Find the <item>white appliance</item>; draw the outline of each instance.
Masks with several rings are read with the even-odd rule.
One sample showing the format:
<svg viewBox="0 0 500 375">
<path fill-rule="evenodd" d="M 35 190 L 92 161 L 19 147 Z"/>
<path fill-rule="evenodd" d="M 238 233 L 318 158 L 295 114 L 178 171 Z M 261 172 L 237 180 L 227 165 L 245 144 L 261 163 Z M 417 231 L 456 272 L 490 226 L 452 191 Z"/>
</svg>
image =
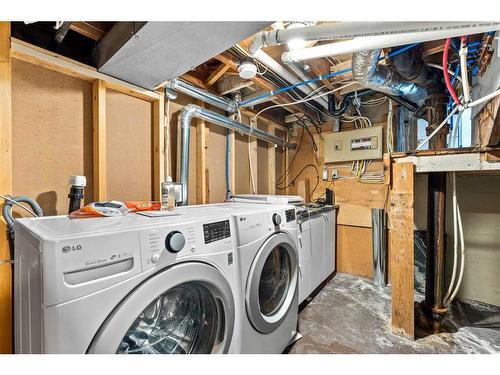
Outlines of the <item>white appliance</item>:
<svg viewBox="0 0 500 375">
<path fill-rule="evenodd" d="M 231 214 L 236 232 L 236 258 L 240 266 L 241 288 L 240 292 L 244 299 L 242 303 L 241 326 L 241 353 L 280 353 L 289 345 L 297 330 L 298 314 L 298 275 L 297 228 L 295 213 L 295 207 L 287 205 L 262 205 L 238 203 L 227 203 L 218 205 L 209 205 L 211 210 L 218 209 Z"/>
<path fill-rule="evenodd" d="M 16 220 L 15 225 L 15 353 L 219 353 L 236 352 L 240 350 L 238 326 L 239 289 L 233 239 L 234 228 L 229 216 L 216 215 L 199 208 L 181 207 L 179 216 L 151 218 L 133 214 L 113 218 L 69 219 L 65 216 Z"/>
</svg>

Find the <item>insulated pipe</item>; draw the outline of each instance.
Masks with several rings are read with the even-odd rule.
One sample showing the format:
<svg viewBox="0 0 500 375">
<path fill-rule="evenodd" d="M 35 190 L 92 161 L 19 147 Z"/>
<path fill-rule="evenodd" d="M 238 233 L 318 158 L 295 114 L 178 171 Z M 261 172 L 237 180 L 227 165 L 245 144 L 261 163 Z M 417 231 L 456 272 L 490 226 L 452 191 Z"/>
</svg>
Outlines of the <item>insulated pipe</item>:
<svg viewBox="0 0 500 375">
<path fill-rule="evenodd" d="M 453 27 L 430 31 L 385 35 L 366 37 L 361 37 L 350 40 L 321 45 L 313 47 L 289 51 L 282 53 L 282 61 L 287 64 L 312 59 L 345 54 L 349 54 L 365 50 L 386 48 L 442 39 L 500 30 L 500 22 L 472 22 L 459 28 L 453 28 Z"/>
<path fill-rule="evenodd" d="M 341 22 L 335 23 L 323 24 L 298 28 L 292 28 L 268 31 L 262 31 L 256 34 L 249 46 L 249 50 L 252 54 L 263 47 L 282 44 L 292 40 L 300 39 L 306 41 L 311 41 L 316 40 L 321 41 L 337 39 L 342 39 L 406 33 L 426 32 L 440 30 L 452 30 L 470 27 L 474 23 L 468 22 Z"/>
<path fill-rule="evenodd" d="M 229 100 L 214 94 L 206 90 L 201 89 L 183 80 L 174 78 L 167 81 L 165 85 L 165 89 L 174 90 L 185 94 L 196 99 L 198 99 L 207 104 L 218 108 L 228 112 L 233 113 L 237 111 L 238 107 L 238 103 Z"/>
<path fill-rule="evenodd" d="M 231 119 L 219 114 L 193 104 L 189 104 L 183 108 L 179 117 L 181 124 L 181 155 L 180 172 L 182 188 L 182 204 L 187 206 L 188 198 L 189 160 L 190 125 L 193 118 L 197 118 L 238 132 L 247 135 L 284 147 L 291 148 L 295 147 L 295 144 L 290 144 L 283 139 L 254 127 L 249 126 Z"/>
</svg>

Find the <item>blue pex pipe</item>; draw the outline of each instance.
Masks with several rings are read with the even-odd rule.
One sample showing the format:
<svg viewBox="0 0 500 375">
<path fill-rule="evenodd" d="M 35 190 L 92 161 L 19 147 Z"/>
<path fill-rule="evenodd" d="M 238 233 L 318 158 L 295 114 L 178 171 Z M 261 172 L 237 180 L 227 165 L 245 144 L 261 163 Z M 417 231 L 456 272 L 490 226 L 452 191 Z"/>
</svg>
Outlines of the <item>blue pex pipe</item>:
<svg viewBox="0 0 500 375">
<path fill-rule="evenodd" d="M 242 102 L 238 105 L 241 107 L 245 106 L 255 101 L 269 97 L 307 84 L 317 82 L 321 80 L 330 78 L 350 72 L 353 68 L 347 68 L 341 70 L 324 75 L 321 75 L 311 79 L 304 81 L 298 82 L 289 86 L 284 87 L 274 91 L 270 91 L 266 93 L 251 99 Z M 388 57 L 392 57 L 402 53 L 420 44 L 418 43 L 414 43 L 401 48 L 388 54 Z M 383 58 L 379 58 L 379 61 L 385 59 Z"/>
</svg>

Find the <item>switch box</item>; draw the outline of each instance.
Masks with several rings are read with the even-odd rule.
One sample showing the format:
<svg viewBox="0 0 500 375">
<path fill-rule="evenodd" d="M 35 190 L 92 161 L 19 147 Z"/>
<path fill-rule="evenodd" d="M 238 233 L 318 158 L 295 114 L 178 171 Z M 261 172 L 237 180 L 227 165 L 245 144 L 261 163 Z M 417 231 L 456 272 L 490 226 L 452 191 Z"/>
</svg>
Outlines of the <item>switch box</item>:
<svg viewBox="0 0 500 375">
<path fill-rule="evenodd" d="M 373 126 L 371 127 L 363 128 L 347 131 L 335 132 L 324 135 L 324 162 L 326 163 L 373 159 L 382 159 L 382 126 Z"/>
</svg>

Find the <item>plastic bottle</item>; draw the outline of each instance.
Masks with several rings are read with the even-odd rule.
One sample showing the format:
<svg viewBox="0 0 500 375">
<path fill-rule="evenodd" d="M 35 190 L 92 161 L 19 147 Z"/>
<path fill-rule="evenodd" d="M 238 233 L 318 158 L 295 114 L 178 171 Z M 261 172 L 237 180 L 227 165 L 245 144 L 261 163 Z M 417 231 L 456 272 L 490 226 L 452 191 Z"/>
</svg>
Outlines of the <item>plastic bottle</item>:
<svg viewBox="0 0 500 375">
<path fill-rule="evenodd" d="M 69 180 L 69 183 L 71 187 L 68 196 L 70 199 L 69 203 L 68 214 L 70 214 L 74 211 L 80 209 L 81 205 L 81 201 L 84 197 L 84 189 L 86 185 L 86 177 L 82 176 L 72 175 Z"/>
<path fill-rule="evenodd" d="M 162 183 L 161 188 L 161 210 L 166 210 L 173 211 L 175 208 L 175 186 L 171 177 L 172 176 L 167 176 L 165 182 Z"/>
</svg>

